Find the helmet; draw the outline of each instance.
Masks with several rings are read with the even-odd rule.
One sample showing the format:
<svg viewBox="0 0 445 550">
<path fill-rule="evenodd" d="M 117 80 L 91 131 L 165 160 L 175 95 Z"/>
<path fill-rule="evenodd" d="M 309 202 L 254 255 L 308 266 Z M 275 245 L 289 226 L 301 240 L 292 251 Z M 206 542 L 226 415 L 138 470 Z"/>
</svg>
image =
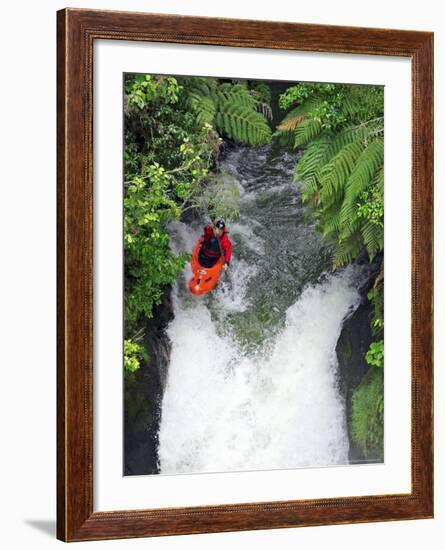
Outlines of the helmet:
<svg viewBox="0 0 445 550">
<path fill-rule="evenodd" d="M 225 223 L 224 219 L 220 218 L 215 222 L 215 227 L 222 230 L 223 229 L 225 228 Z"/>
</svg>

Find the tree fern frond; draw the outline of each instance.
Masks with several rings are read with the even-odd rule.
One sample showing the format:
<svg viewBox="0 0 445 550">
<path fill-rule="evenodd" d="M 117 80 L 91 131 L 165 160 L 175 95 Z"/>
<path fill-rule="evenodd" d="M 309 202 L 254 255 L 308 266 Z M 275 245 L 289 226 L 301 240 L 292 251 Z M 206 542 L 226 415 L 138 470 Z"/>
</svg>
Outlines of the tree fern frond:
<svg viewBox="0 0 445 550">
<path fill-rule="evenodd" d="M 349 119 L 354 119 L 358 112 L 362 109 L 363 105 L 361 98 L 356 95 L 352 94 L 348 94 L 343 100 L 341 108 L 341 112 L 345 114 Z"/>
<path fill-rule="evenodd" d="M 243 92 L 235 91 L 231 90 L 233 91 L 221 92 L 218 93 L 221 108 L 224 109 L 224 103 L 236 103 L 250 108 L 255 110 L 257 102 L 252 95 L 251 96 L 247 90 Z"/>
<path fill-rule="evenodd" d="M 383 197 L 384 189 L 384 165 L 382 164 L 374 176 L 373 180 L 371 184 L 371 187 L 376 188 L 382 197 Z"/>
<path fill-rule="evenodd" d="M 318 179 L 314 176 L 310 176 L 305 178 L 301 186 L 301 195 L 303 203 L 309 202 L 313 205 L 319 204 L 319 184 Z"/>
<path fill-rule="evenodd" d="M 362 144 L 358 142 L 353 142 L 342 148 L 323 168 L 320 173 L 320 185 L 321 183 L 320 202 L 326 206 L 330 205 L 334 202 L 338 202 L 343 199 L 344 191 L 346 182 L 364 148 Z"/>
<path fill-rule="evenodd" d="M 249 94 L 250 93 L 247 86 L 247 81 L 243 80 L 237 82 L 232 85 L 233 92 L 236 93 L 240 92 L 241 93 L 245 92 Z"/>
<path fill-rule="evenodd" d="M 371 259 L 383 246 L 383 142 L 384 130 L 383 107 L 383 92 L 381 87 L 356 85 L 307 86 L 301 85 L 301 89 L 292 86 L 282 105 L 288 105 L 293 97 L 297 99 L 307 94 L 308 99 L 289 112 L 278 127 L 277 132 L 278 136 L 294 135 L 294 147 L 306 147 L 297 162 L 293 181 L 302 180 L 300 189 L 303 202 L 315 205 L 318 219 L 317 229 L 337 245 L 333 261 L 336 267 L 352 261 L 365 246 Z"/>
<path fill-rule="evenodd" d="M 335 268 L 346 264 L 352 262 L 353 259 L 358 256 L 363 246 L 363 242 L 360 234 L 356 233 L 346 240 L 342 241 L 338 243 L 334 253 L 333 263 Z"/>
<path fill-rule="evenodd" d="M 205 123 L 212 124 L 216 111 L 216 107 L 214 102 L 212 101 L 211 97 L 207 96 L 208 97 L 203 97 L 199 106 L 196 110 L 197 114 L 197 119 L 199 123 L 203 124 Z"/>
<path fill-rule="evenodd" d="M 383 161 L 384 149 L 382 140 L 375 140 L 368 145 L 357 159 L 355 166 L 346 182 L 344 194 L 344 200 L 341 209 L 341 215 L 342 223 L 345 228 L 345 235 L 350 235 L 357 227 L 357 219 L 358 197 L 372 185 L 377 172 L 383 165 Z"/>
<path fill-rule="evenodd" d="M 305 180 L 307 178 L 313 177 L 317 178 L 317 174 L 327 161 L 331 142 L 328 138 L 322 136 L 316 140 L 312 141 L 308 146 L 299 160 L 296 165 L 294 180 L 301 179 Z"/>
<path fill-rule="evenodd" d="M 339 210 L 334 208 L 332 212 L 327 215 L 327 213 L 324 213 L 320 222 L 320 226 L 322 233 L 324 237 L 331 237 L 339 234 L 341 225 L 340 212 Z"/>
<path fill-rule="evenodd" d="M 339 214 L 342 227 L 341 236 L 344 239 L 349 237 L 353 234 L 359 229 L 362 222 L 358 216 L 358 206 L 356 202 L 350 202 L 344 199 L 342 204 L 339 210 Z"/>
<path fill-rule="evenodd" d="M 294 131 L 294 148 L 300 147 L 315 139 L 321 133 L 322 129 L 322 124 L 318 119 L 305 117 L 297 126 Z"/>
<path fill-rule="evenodd" d="M 232 91 L 234 86 L 232 85 L 234 84 L 230 83 L 226 82 L 227 83 L 222 83 L 219 87 L 219 91 L 222 93 L 226 93 Z"/>
<path fill-rule="evenodd" d="M 282 121 L 277 127 L 280 131 L 285 132 L 291 131 L 295 129 L 298 124 L 303 121 L 306 116 L 306 113 L 302 113 L 291 118 L 288 118 Z"/>
<path fill-rule="evenodd" d="M 375 176 L 377 170 L 383 166 L 384 150 L 383 140 L 379 139 L 369 144 L 357 160 L 357 163 L 347 183 L 346 197 L 348 201 L 353 201 L 369 186 Z"/>
<path fill-rule="evenodd" d="M 216 111 L 216 106 L 210 95 L 203 95 L 197 91 L 193 91 L 188 94 L 187 103 L 188 107 L 196 113 L 196 118 L 200 124 L 207 123 L 212 124 Z"/>
<path fill-rule="evenodd" d="M 196 90 L 192 90 L 188 93 L 187 97 L 186 102 L 187 107 L 194 111 L 198 108 L 204 96 L 203 97 L 202 93 Z"/>
<path fill-rule="evenodd" d="M 216 125 L 219 129 L 225 132 L 227 136 L 239 142 L 254 145 L 264 144 L 270 142 L 271 131 L 267 121 L 257 111 L 253 111 L 240 104 L 233 104 L 225 103 L 223 111 L 218 112 L 215 119 Z"/>
<path fill-rule="evenodd" d="M 303 116 L 302 120 L 307 113 L 307 109 L 304 104 L 298 106 L 294 108 L 288 113 L 286 115 L 278 126 L 276 130 L 277 134 L 284 133 L 282 132 L 287 132 L 294 129 L 294 127 L 289 129 L 287 127 L 287 122 L 291 120 L 298 119 Z"/>
<path fill-rule="evenodd" d="M 368 122 L 370 123 L 355 125 L 349 125 L 336 135 L 334 139 L 331 142 L 331 148 L 328 152 L 328 157 L 330 158 L 338 152 L 344 146 L 354 142 L 361 142 L 366 145 L 375 135 L 380 135 L 383 131 L 383 118 L 379 118 Z"/>
<path fill-rule="evenodd" d="M 246 82 L 218 84 L 217 79 L 193 78 L 192 86 L 187 95 L 186 104 L 196 115 L 197 122 L 201 124 L 208 123 L 214 125 L 232 139 L 240 143 L 251 145 L 265 144 L 271 141 L 271 131 L 266 117 L 271 117 L 271 109 L 265 102 L 260 105 L 248 88 Z"/>
<path fill-rule="evenodd" d="M 257 101 L 256 106 L 257 110 L 261 113 L 263 117 L 270 121 L 272 121 L 273 117 L 272 109 L 268 103 L 261 101 Z"/>
<path fill-rule="evenodd" d="M 295 129 L 296 125 L 293 125 L 290 121 L 297 120 L 297 124 L 302 121 L 305 117 L 310 111 L 318 106 L 320 102 L 317 98 L 311 98 L 303 103 L 291 109 L 286 115 L 281 122 L 277 127 L 277 133 L 288 132 Z"/>
<path fill-rule="evenodd" d="M 191 90 L 199 93 L 202 95 L 209 95 L 211 91 L 215 91 L 217 87 L 217 80 L 213 78 L 205 77 L 194 77 L 192 83 Z"/>
<path fill-rule="evenodd" d="M 383 250 L 384 242 L 384 234 L 383 227 L 369 221 L 362 226 L 361 231 L 362 237 L 367 250 L 371 261 L 379 251 Z"/>
</svg>

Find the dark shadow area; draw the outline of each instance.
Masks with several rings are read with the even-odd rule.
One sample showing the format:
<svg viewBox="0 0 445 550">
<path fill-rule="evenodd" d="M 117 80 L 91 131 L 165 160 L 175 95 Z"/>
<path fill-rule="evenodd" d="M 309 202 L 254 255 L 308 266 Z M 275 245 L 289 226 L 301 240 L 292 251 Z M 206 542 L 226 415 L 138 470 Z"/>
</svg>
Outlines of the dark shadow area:
<svg viewBox="0 0 445 550">
<path fill-rule="evenodd" d="M 169 361 L 171 344 L 165 329 L 173 318 L 173 307 L 171 299 L 171 290 L 169 286 L 164 293 L 161 304 L 154 307 L 153 318 L 148 320 L 145 330 L 144 346 L 150 359 L 142 364 L 140 369 L 134 373 L 126 373 L 124 380 L 125 393 L 124 420 L 124 476 L 159 474 L 158 455 L 158 434 L 161 415 L 161 404 L 166 380 Z"/>
<path fill-rule="evenodd" d="M 56 537 L 56 520 L 43 520 L 25 519 L 24 522 L 25 524 L 34 528 L 54 538 Z"/>
</svg>

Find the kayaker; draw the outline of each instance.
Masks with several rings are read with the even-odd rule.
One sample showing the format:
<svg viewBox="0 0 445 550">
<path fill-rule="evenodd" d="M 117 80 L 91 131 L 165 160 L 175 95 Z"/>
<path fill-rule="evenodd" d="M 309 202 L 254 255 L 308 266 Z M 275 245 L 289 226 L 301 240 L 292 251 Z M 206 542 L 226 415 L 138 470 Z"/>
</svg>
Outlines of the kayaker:
<svg viewBox="0 0 445 550">
<path fill-rule="evenodd" d="M 231 261 L 232 244 L 229 238 L 224 219 L 218 219 L 213 223 L 209 224 L 204 227 L 204 233 L 202 237 L 202 243 L 198 257 L 199 263 L 204 267 L 210 268 L 214 266 L 220 257 L 223 256 L 225 261 L 223 268 L 226 271 Z"/>
</svg>

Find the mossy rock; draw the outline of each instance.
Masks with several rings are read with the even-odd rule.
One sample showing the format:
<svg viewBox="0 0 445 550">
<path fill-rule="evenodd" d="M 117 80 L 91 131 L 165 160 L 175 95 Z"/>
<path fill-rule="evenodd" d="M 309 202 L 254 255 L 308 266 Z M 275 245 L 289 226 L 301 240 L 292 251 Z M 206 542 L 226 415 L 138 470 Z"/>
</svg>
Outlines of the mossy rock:
<svg viewBox="0 0 445 550">
<path fill-rule="evenodd" d="M 351 431 L 354 442 L 361 450 L 367 461 L 372 462 L 382 462 L 384 457 L 384 376 L 383 368 L 377 367 L 371 367 L 358 387 L 353 391 L 352 398 L 351 421 Z"/>
</svg>

